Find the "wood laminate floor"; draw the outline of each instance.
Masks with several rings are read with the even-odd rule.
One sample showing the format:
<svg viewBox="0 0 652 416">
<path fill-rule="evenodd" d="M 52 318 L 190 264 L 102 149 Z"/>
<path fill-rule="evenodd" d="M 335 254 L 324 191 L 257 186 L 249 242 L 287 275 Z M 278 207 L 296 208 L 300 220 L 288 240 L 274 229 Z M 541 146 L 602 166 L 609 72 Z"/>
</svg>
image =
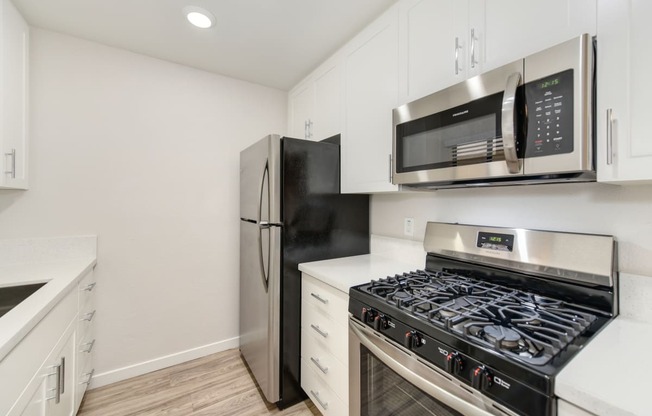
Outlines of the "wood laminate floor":
<svg viewBox="0 0 652 416">
<path fill-rule="evenodd" d="M 275 406 L 266 402 L 257 387 L 250 372 L 244 363 L 238 350 L 234 349 L 205 357 L 113 384 L 88 391 L 82 403 L 78 416 L 192 416 L 232 415 L 253 416 L 261 415 L 310 416 L 320 414 L 309 399 L 283 411 L 279 411 Z"/>
</svg>

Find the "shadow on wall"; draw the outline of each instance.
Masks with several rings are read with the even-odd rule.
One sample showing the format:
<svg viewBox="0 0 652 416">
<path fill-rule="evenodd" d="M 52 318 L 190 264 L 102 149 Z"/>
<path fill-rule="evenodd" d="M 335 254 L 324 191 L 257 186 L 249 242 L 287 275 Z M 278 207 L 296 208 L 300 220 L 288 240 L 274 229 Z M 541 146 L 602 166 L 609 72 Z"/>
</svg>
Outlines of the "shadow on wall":
<svg viewBox="0 0 652 416">
<path fill-rule="evenodd" d="M 0 213 L 1 213 L 11 206 L 23 196 L 26 191 L 24 190 L 0 190 Z"/>
</svg>

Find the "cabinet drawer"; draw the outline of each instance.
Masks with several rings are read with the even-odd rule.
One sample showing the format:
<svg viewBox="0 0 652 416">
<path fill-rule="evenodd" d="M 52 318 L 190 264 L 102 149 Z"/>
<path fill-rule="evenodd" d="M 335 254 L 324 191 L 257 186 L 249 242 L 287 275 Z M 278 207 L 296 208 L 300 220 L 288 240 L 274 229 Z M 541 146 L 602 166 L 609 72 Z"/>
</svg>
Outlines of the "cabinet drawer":
<svg viewBox="0 0 652 416">
<path fill-rule="evenodd" d="M 301 383 L 302 387 L 307 394 L 321 413 L 326 416 L 340 416 L 348 414 L 348 405 L 341 400 L 312 369 L 305 359 L 301 360 Z"/>
<path fill-rule="evenodd" d="M 330 351 L 338 360 L 346 366 L 348 365 L 348 328 L 335 322 L 333 319 L 317 310 L 314 306 L 302 301 L 302 333 L 315 338 L 316 343 L 321 346 L 324 350 Z"/>
<path fill-rule="evenodd" d="M 317 338 L 304 331 L 302 334 L 302 342 L 301 346 L 302 350 L 301 356 L 306 362 L 315 372 L 337 395 L 344 403 L 348 403 L 348 367 L 335 357 L 332 352 L 326 349 L 324 344 L 318 342 Z"/>
<path fill-rule="evenodd" d="M 88 304 L 94 304 L 94 299 L 97 288 L 96 287 L 96 282 L 94 272 L 92 269 L 88 274 L 84 276 L 78 285 L 78 291 L 79 299 L 78 304 L 81 312 Z"/>
<path fill-rule="evenodd" d="M 302 283 L 302 299 L 313 306 L 321 312 L 329 316 L 342 325 L 347 325 L 348 319 L 348 294 L 320 281 L 309 275 L 304 273 Z"/>
<path fill-rule="evenodd" d="M 77 313 L 77 297 L 73 289 L 69 294 L 60 301 L 20 342 L 0 363 L 0 392 L 2 392 L 0 402 L 0 415 L 6 415 L 12 403 L 6 402 L 4 398 L 18 398 L 25 387 L 39 370 L 46 359 L 62 337 L 62 335 L 71 324 Z"/>
<path fill-rule="evenodd" d="M 94 372 L 93 365 L 91 357 L 88 357 L 84 362 L 80 362 L 78 357 L 78 360 L 76 368 L 77 372 L 75 381 L 76 383 L 74 391 L 75 391 L 75 411 L 78 410 L 86 390 L 90 383 L 92 376 Z"/>
</svg>

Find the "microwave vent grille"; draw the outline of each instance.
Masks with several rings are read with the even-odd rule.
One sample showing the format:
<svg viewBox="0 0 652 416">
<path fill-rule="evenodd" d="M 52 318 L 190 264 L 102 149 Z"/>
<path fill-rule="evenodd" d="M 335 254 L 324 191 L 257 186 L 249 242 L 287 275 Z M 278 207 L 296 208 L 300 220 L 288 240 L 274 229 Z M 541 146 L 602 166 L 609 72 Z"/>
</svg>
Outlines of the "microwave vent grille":
<svg viewBox="0 0 652 416">
<path fill-rule="evenodd" d="M 451 160 L 454 166 L 481 163 L 491 161 L 504 160 L 504 151 L 502 138 L 495 138 L 491 139 L 484 139 L 479 141 L 469 142 L 462 144 L 455 145 L 451 147 Z"/>
</svg>

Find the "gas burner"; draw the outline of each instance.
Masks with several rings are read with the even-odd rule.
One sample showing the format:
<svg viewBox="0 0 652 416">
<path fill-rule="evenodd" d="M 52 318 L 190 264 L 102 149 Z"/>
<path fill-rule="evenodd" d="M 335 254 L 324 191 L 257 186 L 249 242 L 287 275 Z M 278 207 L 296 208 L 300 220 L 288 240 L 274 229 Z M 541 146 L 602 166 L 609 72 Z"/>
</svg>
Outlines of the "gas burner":
<svg viewBox="0 0 652 416">
<path fill-rule="evenodd" d="M 503 326 L 495 325 L 489 325 L 484 327 L 482 331 L 485 339 L 494 344 L 496 349 L 509 348 L 514 348 L 518 346 L 521 339 L 520 334 L 512 329 Z"/>
</svg>

